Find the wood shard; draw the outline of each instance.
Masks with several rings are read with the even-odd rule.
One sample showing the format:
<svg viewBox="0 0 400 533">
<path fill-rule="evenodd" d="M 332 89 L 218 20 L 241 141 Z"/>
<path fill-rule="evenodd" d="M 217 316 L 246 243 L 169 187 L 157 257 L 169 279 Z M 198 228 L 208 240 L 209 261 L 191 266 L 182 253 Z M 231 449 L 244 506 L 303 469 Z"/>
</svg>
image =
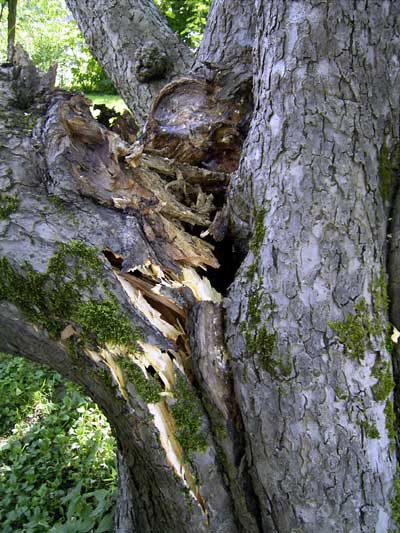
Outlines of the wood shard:
<svg viewBox="0 0 400 533">
<path fill-rule="evenodd" d="M 198 301 L 210 301 L 216 303 L 222 303 L 222 295 L 215 290 L 211 285 L 210 281 L 206 277 L 202 277 L 192 268 L 182 268 L 181 279 L 182 284 L 190 288 Z"/>
<path fill-rule="evenodd" d="M 140 341 L 139 344 L 142 350 L 140 360 L 146 368 L 150 366 L 157 372 L 164 384 L 166 391 L 170 391 L 174 388 L 175 382 L 175 374 L 172 360 L 168 353 L 162 351 L 156 346 Z"/>
<path fill-rule="evenodd" d="M 70 324 L 63 329 L 63 330 L 60 335 L 61 340 L 65 340 L 69 338 L 77 333 L 73 326 Z"/>
<path fill-rule="evenodd" d="M 114 270 L 114 274 L 122 286 L 129 298 L 132 304 L 148 319 L 151 324 L 161 332 L 162 332 L 165 337 L 174 341 L 175 342 L 181 333 L 181 332 L 168 322 L 163 319 L 160 312 L 153 308 L 143 296 L 142 292 L 138 289 L 127 279 Z"/>
<path fill-rule="evenodd" d="M 174 301 L 159 293 L 157 290 L 158 285 L 154 285 L 142 279 L 127 273 L 120 273 L 120 275 L 135 287 L 142 292 L 145 297 L 149 300 L 153 306 L 157 305 L 162 306 L 163 310 L 161 313 L 166 320 L 170 322 L 178 317 L 185 321 L 187 312 L 181 307 L 177 305 Z"/>
<path fill-rule="evenodd" d="M 128 396 L 126 390 L 126 384 L 125 379 L 120 367 L 116 361 L 116 360 L 120 354 L 115 347 L 106 346 L 108 348 L 103 349 L 99 352 L 101 356 L 106 363 L 110 370 L 114 380 L 118 385 L 119 390 L 124 398 L 128 401 Z"/>
<path fill-rule="evenodd" d="M 203 189 L 212 191 L 226 187 L 229 183 L 230 173 L 214 171 L 191 165 L 187 163 L 181 163 L 168 158 L 149 153 L 143 153 L 143 147 L 140 156 L 140 164 L 145 167 L 154 170 L 158 173 L 170 177 L 177 177 L 179 171 L 183 180 L 191 184 L 199 184 Z"/>
<path fill-rule="evenodd" d="M 149 411 L 154 416 L 154 423 L 159 432 L 161 444 L 165 451 L 168 462 L 174 469 L 176 473 L 190 490 L 191 495 L 199 502 L 204 511 L 204 505 L 194 478 L 187 466 L 184 464 L 183 452 L 181 447 L 175 436 L 176 427 L 175 422 L 169 411 L 168 407 L 165 402 L 160 402 L 156 404 L 148 404 Z"/>
</svg>

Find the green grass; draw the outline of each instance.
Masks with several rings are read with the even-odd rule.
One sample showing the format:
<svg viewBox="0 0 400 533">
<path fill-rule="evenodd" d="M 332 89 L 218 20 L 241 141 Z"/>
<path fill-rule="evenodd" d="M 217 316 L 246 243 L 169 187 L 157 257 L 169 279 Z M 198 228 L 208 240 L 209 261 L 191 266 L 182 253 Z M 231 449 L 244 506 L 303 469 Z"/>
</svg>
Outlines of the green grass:
<svg viewBox="0 0 400 533">
<path fill-rule="evenodd" d="M 5 533 L 14 531 L 62 533 L 96 532 L 101 533 L 111 532 L 116 479 L 115 442 L 106 419 L 96 406 L 84 396 L 77 386 L 65 381 L 56 373 L 22 359 L 0 354 L 0 515 L 1 531 Z"/>
<path fill-rule="evenodd" d="M 114 107 L 116 111 L 121 113 L 128 108 L 123 100 L 117 95 L 101 94 L 93 93 L 89 93 L 85 95 L 93 101 L 93 105 L 98 104 L 104 104 L 108 107 Z"/>
</svg>

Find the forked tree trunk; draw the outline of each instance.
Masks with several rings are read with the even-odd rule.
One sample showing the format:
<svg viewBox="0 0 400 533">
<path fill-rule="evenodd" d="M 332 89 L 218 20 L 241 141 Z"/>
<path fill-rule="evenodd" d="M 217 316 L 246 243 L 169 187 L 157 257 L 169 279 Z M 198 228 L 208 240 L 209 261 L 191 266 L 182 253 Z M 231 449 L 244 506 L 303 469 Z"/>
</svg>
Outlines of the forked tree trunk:
<svg viewBox="0 0 400 533">
<path fill-rule="evenodd" d="M 79 26 L 92 53 L 105 70 L 120 94 L 133 112 L 141 125 L 146 120 L 152 101 L 164 85 L 175 77 L 184 75 L 190 68 L 193 62 L 193 55 L 189 48 L 179 41 L 178 36 L 169 28 L 163 15 L 151 0 L 121 0 L 111 3 L 107 0 L 66 0 Z M 149 43 L 155 43 L 156 47 L 152 48 Z M 147 73 L 140 71 L 147 68 Z"/>
<path fill-rule="evenodd" d="M 390 152 L 398 136 L 398 6 L 391 2 L 256 2 L 254 20 L 250 1 L 215 1 L 194 72 L 209 80 L 181 80 L 164 89 L 153 108 L 144 142 L 131 147 L 92 118 L 84 98 L 48 88 L 48 79 L 28 66 L 0 69 L 0 102 L 3 120 L 0 125 L 0 350 L 46 363 L 83 386 L 104 411 L 117 436 L 120 486 L 115 531 L 211 532 L 302 531 L 389 531 L 395 458 L 393 446 L 390 355 L 387 351 L 386 232 L 395 185 L 390 179 L 379 182 L 379 175 L 393 177 Z M 93 4 L 85 16 L 83 2 L 68 0 L 89 40 L 124 96 L 143 114 L 158 83 L 143 91 L 132 76 L 131 51 L 124 55 L 130 16 L 138 15 L 114 2 Z M 245 258 L 224 301 L 204 277 L 204 268 L 218 267 L 216 255 L 200 233 L 222 237 L 226 222 L 221 213 L 209 228 L 234 162 L 245 131 L 251 44 L 255 35 L 254 112 L 240 167 L 231 177 L 229 205 L 234 250 Z M 159 16 L 149 7 L 150 17 L 160 32 Z M 233 66 L 235 45 L 240 49 L 240 66 Z M 223 275 L 228 275 L 234 258 L 221 265 Z M 147 25 L 135 25 L 135 44 Z M 36 96 L 33 105 L 26 111 L 27 94 Z M 227 41 L 223 53 L 214 43 Z M 130 94 L 129 82 L 138 94 Z"/>
</svg>

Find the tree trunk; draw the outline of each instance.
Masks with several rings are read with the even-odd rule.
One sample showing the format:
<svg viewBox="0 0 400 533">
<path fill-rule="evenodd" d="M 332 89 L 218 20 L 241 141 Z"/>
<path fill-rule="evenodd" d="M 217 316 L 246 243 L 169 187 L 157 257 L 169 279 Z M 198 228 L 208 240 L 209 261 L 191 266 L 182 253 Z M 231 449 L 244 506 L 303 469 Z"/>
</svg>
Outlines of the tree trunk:
<svg viewBox="0 0 400 533">
<path fill-rule="evenodd" d="M 290 2 L 257 2 L 255 112 L 239 173 L 233 178 L 231 202 L 237 238 L 244 242 L 253 227 L 249 250 L 227 298 L 228 325 L 227 338 L 233 361 L 235 386 L 245 426 L 252 480 L 260 503 L 264 530 L 289 531 L 390 531 L 390 502 L 395 466 L 391 368 L 390 355 L 387 350 L 386 239 L 392 183 L 378 174 L 382 152 L 389 152 L 398 135 L 399 91 L 399 37 L 396 22 L 400 6 L 390 2 Z"/>
<path fill-rule="evenodd" d="M 229 2 L 225 0 L 213 0 L 203 38 L 197 53 L 195 64 L 193 68 L 194 73 L 226 87 L 227 94 L 231 94 L 239 88 L 245 88 L 250 93 L 253 75 L 253 46 L 256 14 L 255 13 L 253 0 L 233 0 Z"/>
<path fill-rule="evenodd" d="M 8 34 L 7 47 L 7 61 L 12 64 L 13 61 L 14 52 L 16 29 L 17 5 L 17 0 L 8 0 L 8 19 L 7 30 Z"/>
<path fill-rule="evenodd" d="M 120 456 L 120 487 L 116 518 L 116 531 L 219 531 L 256 530 L 253 501 L 245 489 L 243 446 L 225 408 L 212 414 L 219 430 L 212 429 L 195 387 L 186 323 L 189 310 L 203 300 L 220 301 L 220 295 L 196 272 L 195 267 L 219 266 L 210 245 L 185 230 L 183 223 L 203 227 L 209 225 L 214 182 L 219 192 L 223 174 L 157 157 L 128 152 L 129 146 L 91 116 L 87 99 L 45 87 L 47 74 L 33 73 L 30 65 L 3 68 L 0 72 L 0 99 L 3 120 L 1 126 L 1 177 L 0 350 L 46 364 L 82 385 L 106 415 L 117 437 Z M 153 169 L 157 162 L 164 172 L 176 175 L 177 181 L 186 179 L 187 206 L 170 194 L 166 183 Z M 26 110 L 26 91 L 33 97 L 33 105 Z M 223 473 L 225 468 L 234 487 L 231 491 Z M 207 195 L 198 185 L 204 179 Z"/>
<path fill-rule="evenodd" d="M 93 0 L 86 1 L 78 0 L 66 0 L 79 26 L 92 53 L 102 66 L 127 104 L 134 113 L 137 120 L 142 125 L 147 117 L 152 100 L 166 83 L 176 77 L 181 76 L 189 70 L 193 61 L 191 50 L 180 41 L 176 34 L 169 28 L 164 17 L 151 0 L 120 0 L 116 2 Z"/>
<path fill-rule="evenodd" d="M 154 103 L 142 143 L 130 146 L 90 116 L 88 100 L 50 87 L 50 77 L 36 72 L 30 64 L 0 69 L 0 350 L 48 364 L 84 387 L 110 420 L 118 441 L 119 491 L 115 531 L 211 532 L 304 531 L 390 531 L 390 506 L 395 468 L 391 364 L 387 348 L 386 231 L 395 185 L 386 171 L 398 133 L 398 38 L 395 23 L 400 8 L 394 3 L 257 2 L 255 15 L 248 1 L 215 2 L 195 67 L 196 76 L 166 85 Z M 152 94 L 170 77 L 141 86 L 134 78 L 133 53 L 128 50 L 130 10 L 114 2 L 91 5 L 84 15 L 81 2 L 68 0 L 83 29 L 124 96 L 143 118 Z M 218 212 L 248 124 L 250 45 L 254 40 L 254 113 L 239 169 L 232 174 L 229 194 L 230 238 L 225 241 L 227 207 Z M 220 288 L 240 258 L 245 257 L 225 300 L 205 277 L 205 268 Z M 151 6 L 144 17 L 161 33 L 162 23 Z M 138 20 L 132 40 L 135 44 L 150 23 Z M 235 47 L 239 49 L 240 64 L 230 76 Z M 217 237 L 215 249 L 205 239 L 207 234 Z M 211 273 L 221 262 L 221 275 Z M 226 42 L 224 51 L 213 45 Z M 176 60 L 178 70 L 187 63 Z"/>
</svg>

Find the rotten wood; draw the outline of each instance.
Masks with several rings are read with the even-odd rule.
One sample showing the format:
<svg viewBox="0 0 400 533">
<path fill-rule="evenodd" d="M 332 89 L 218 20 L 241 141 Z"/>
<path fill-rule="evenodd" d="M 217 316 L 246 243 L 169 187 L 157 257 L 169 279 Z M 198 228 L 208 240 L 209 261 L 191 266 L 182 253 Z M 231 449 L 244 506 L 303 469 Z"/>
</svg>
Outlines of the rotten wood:
<svg viewBox="0 0 400 533">
<path fill-rule="evenodd" d="M 149 152 L 143 152 L 140 158 L 140 164 L 155 171 L 164 176 L 173 177 L 178 178 L 179 173 L 187 183 L 201 185 L 203 190 L 213 192 L 225 189 L 229 182 L 229 178 L 230 174 L 225 172 L 218 172 L 192 165 L 188 163 L 181 163 L 178 161 L 156 155 L 149 150 Z M 129 160 L 129 156 L 126 158 Z"/>
<path fill-rule="evenodd" d="M 59 95 L 49 112 L 52 117 L 56 116 L 58 120 L 47 120 L 40 139 L 45 152 L 54 154 L 55 159 L 47 160 L 47 171 L 49 175 L 48 189 L 66 198 L 77 193 L 92 198 L 103 205 L 125 211 L 131 212 L 141 219 L 144 234 L 157 253 L 158 261 L 176 269 L 182 265 L 218 267 L 218 263 L 212 253 L 212 248 L 209 244 L 185 231 L 181 223 L 206 227 L 210 224 L 209 214 L 214 210 L 208 196 L 199 191 L 196 197 L 202 201 L 189 207 L 178 201 L 167 189 L 164 182 L 156 172 L 145 167 L 132 168 L 125 160 L 130 148 L 116 133 L 109 130 L 93 118 L 89 109 L 90 101 L 81 96 Z M 75 179 L 63 180 L 66 172 Z"/>
<path fill-rule="evenodd" d="M 238 168 L 242 144 L 247 131 L 246 127 L 250 107 L 248 99 L 242 95 L 226 100 L 219 97 L 220 87 L 195 78 L 181 78 L 166 85 L 161 91 L 155 101 L 150 112 L 145 134 L 144 143 L 145 151 L 152 151 L 160 155 L 184 163 L 188 163 L 212 170 L 231 173 Z"/>
</svg>

